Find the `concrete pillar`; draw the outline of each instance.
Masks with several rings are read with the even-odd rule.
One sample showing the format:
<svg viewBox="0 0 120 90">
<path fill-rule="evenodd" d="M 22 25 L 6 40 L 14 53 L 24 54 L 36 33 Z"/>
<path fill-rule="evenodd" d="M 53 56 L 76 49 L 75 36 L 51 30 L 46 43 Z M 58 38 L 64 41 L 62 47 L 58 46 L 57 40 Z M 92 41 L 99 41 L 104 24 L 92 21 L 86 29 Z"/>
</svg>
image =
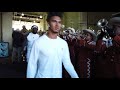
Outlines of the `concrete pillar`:
<svg viewBox="0 0 120 90">
<path fill-rule="evenodd" d="M 43 31 L 49 30 L 48 29 L 48 25 L 46 20 L 47 18 L 47 13 L 44 12 L 43 18 L 44 22 L 44 26 Z"/>
<path fill-rule="evenodd" d="M 2 30 L 3 34 L 2 37 L 3 35 L 2 39 L 3 37 L 3 42 L 9 42 L 9 48 L 11 52 L 12 46 L 12 17 L 13 13 L 11 12 L 2 12 Z"/>
<path fill-rule="evenodd" d="M 73 27 L 75 30 L 82 29 L 86 28 L 87 26 L 87 13 L 85 12 L 64 12 L 64 19 L 63 17 L 65 28 L 69 27 Z"/>
<path fill-rule="evenodd" d="M 0 41 L 2 41 L 2 12 L 0 12 Z"/>
<path fill-rule="evenodd" d="M 79 15 L 79 29 L 82 30 L 87 28 L 87 23 L 88 25 L 87 20 L 87 12 L 80 12 Z"/>
</svg>

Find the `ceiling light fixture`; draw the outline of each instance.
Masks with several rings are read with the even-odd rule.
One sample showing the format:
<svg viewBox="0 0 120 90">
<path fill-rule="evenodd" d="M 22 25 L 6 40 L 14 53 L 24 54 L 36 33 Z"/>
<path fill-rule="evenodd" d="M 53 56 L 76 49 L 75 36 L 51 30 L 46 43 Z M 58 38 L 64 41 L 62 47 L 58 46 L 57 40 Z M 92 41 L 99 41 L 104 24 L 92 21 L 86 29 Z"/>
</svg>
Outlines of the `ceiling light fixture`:
<svg viewBox="0 0 120 90">
<path fill-rule="evenodd" d="M 20 14 L 23 16 L 24 16 L 24 13 Z"/>
<path fill-rule="evenodd" d="M 40 19 L 44 18 L 42 17 L 44 16 L 40 15 Z"/>
</svg>

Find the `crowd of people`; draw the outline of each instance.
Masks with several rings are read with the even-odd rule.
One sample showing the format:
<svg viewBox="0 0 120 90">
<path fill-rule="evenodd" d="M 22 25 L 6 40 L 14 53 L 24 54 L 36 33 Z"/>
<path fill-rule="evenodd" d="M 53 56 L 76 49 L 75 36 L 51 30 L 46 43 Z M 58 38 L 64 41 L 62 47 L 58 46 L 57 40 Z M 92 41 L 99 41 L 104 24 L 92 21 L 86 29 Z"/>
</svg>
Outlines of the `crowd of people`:
<svg viewBox="0 0 120 90">
<path fill-rule="evenodd" d="M 24 56 L 27 63 L 27 68 L 26 77 L 29 78 L 120 78 L 120 71 L 119 73 L 120 67 L 120 15 L 119 13 L 115 14 L 110 18 L 109 23 L 111 27 L 109 28 L 104 27 L 100 30 L 96 34 L 94 30 L 88 29 L 87 28 L 79 31 L 77 31 L 73 28 L 67 28 L 61 32 L 60 32 L 62 24 L 62 17 L 63 13 L 59 12 L 49 12 L 47 18 L 48 28 L 47 32 L 41 32 L 41 34 L 38 33 L 38 27 L 34 24 L 31 28 L 31 32 L 28 32 L 25 27 L 24 25 L 23 28 L 20 32 L 19 30 L 13 31 L 12 38 L 13 36 L 13 46 L 12 61 L 13 63 L 16 59 L 17 61 L 16 57 L 17 55 L 18 57 L 18 62 L 23 60 L 22 56 L 22 52 L 25 52 Z M 107 32 L 103 31 L 104 28 Z M 16 55 L 16 51 L 18 54 Z"/>
<path fill-rule="evenodd" d="M 12 54 L 12 63 L 26 61 L 26 63 L 29 57 L 29 53 L 31 49 L 33 42 L 33 41 L 45 33 L 46 32 L 42 32 L 40 29 L 38 32 L 38 26 L 34 25 L 30 27 L 32 28 L 29 30 L 28 30 L 25 25 L 23 25 L 21 30 L 18 29 L 14 30 L 13 28 L 12 37 L 12 47 L 13 45 Z"/>
</svg>

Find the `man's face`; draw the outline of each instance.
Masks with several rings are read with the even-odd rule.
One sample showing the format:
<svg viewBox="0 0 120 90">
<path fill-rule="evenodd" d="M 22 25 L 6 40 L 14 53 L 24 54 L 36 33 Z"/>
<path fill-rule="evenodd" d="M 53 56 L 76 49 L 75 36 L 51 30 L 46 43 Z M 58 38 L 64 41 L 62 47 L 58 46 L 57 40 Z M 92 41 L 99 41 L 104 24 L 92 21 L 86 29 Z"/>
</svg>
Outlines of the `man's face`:
<svg viewBox="0 0 120 90">
<path fill-rule="evenodd" d="M 21 27 L 24 29 L 26 29 L 26 27 L 24 26 Z"/>
<path fill-rule="evenodd" d="M 92 35 L 89 33 L 85 33 L 85 40 L 90 41 L 92 40 Z"/>
<path fill-rule="evenodd" d="M 35 28 L 31 31 L 35 34 L 39 31 L 37 30 L 39 29 Z"/>
<path fill-rule="evenodd" d="M 48 22 L 49 26 L 50 26 L 50 30 L 54 33 L 59 33 L 59 32 L 61 29 L 62 24 L 61 23 L 61 18 L 58 16 L 53 16 L 53 18 L 52 16 Z"/>
</svg>

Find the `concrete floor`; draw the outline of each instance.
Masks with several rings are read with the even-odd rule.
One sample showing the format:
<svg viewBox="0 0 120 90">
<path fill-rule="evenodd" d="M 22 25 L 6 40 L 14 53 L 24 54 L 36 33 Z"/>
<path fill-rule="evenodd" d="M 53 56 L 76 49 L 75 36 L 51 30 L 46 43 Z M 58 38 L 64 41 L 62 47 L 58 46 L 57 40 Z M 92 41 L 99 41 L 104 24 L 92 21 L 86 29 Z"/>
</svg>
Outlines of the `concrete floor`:
<svg viewBox="0 0 120 90">
<path fill-rule="evenodd" d="M 0 58 L 0 78 L 26 78 L 26 66 L 27 66 L 26 62 L 22 62 L 18 63 L 17 62 L 15 63 L 11 63 L 11 62 L 10 58 Z"/>
</svg>

